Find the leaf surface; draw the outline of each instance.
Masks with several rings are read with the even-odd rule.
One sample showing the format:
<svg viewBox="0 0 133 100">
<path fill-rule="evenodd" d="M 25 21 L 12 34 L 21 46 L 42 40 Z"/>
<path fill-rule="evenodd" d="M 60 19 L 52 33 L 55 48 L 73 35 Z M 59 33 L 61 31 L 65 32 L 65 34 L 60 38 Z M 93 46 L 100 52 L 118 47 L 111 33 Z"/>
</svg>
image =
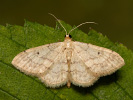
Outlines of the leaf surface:
<svg viewBox="0 0 133 100">
<path fill-rule="evenodd" d="M 0 100 L 133 100 L 133 53 L 132 51 L 127 49 L 123 44 L 115 43 L 111 42 L 107 37 L 93 30 L 90 30 L 88 34 L 85 33 L 77 29 L 75 30 L 71 33 L 72 37 L 73 40 L 88 43 L 92 43 L 92 44 L 108 48 L 113 50 L 119 53 L 124 59 L 126 64 L 123 67 L 113 74 L 108 76 L 102 77 L 92 86 L 87 88 L 84 88 L 72 85 L 70 89 L 69 89 L 65 86 L 56 89 L 52 89 L 45 87 L 45 86 L 40 80 L 35 77 L 30 76 L 26 75 L 15 68 L 11 63 L 11 62 L 16 55 L 21 52 L 29 48 L 35 47 L 46 44 L 51 43 L 62 41 L 64 40 L 65 33 L 61 27 L 57 24 L 55 29 L 45 25 L 41 25 L 37 23 L 33 23 L 28 21 L 26 21 L 24 25 L 24 27 L 15 25 L 0 26 Z M 72 29 L 72 27 L 66 23 L 62 22 L 62 23 L 67 30 L 68 30 Z"/>
</svg>

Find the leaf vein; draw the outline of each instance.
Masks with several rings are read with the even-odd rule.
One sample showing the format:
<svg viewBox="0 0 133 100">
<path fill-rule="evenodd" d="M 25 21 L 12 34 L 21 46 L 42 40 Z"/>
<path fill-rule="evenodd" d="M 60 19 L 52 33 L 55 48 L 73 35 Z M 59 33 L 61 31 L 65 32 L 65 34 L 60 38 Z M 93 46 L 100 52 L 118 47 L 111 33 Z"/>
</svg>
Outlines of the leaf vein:
<svg viewBox="0 0 133 100">
<path fill-rule="evenodd" d="M 21 100 L 15 96 L 7 91 L 6 91 L 1 88 L 0 87 L 0 91 L 7 94 L 17 100 Z"/>
<path fill-rule="evenodd" d="M 121 86 L 118 82 L 115 82 L 117 86 L 119 86 L 130 99 L 133 100 L 132 96 Z"/>
</svg>

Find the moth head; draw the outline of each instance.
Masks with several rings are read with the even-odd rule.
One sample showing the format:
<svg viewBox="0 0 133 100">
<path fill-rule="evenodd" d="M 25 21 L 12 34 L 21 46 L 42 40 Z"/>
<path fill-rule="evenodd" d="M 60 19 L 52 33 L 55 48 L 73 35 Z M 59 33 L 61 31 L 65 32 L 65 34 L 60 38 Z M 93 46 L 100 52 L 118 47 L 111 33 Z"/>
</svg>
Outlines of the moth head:
<svg viewBox="0 0 133 100">
<path fill-rule="evenodd" d="M 67 34 L 66 36 L 65 34 L 65 40 L 63 41 L 72 41 L 71 35 Z"/>
</svg>

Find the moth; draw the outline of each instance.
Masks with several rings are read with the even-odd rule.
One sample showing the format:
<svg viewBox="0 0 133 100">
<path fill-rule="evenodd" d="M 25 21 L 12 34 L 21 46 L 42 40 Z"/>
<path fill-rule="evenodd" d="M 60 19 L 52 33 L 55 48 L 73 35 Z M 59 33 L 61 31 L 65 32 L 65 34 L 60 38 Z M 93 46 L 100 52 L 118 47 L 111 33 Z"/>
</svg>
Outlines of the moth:
<svg viewBox="0 0 133 100">
<path fill-rule="evenodd" d="M 33 48 L 26 50 L 20 53 L 12 60 L 12 64 L 18 69 L 28 75 L 30 75 L 38 77 L 46 86 L 54 88 L 67 84 L 68 88 L 71 86 L 71 83 L 78 86 L 87 87 L 91 86 L 96 81 L 100 78 L 98 77 L 105 76 L 111 74 L 120 68 L 125 64 L 124 59 L 117 53 L 116 52 L 109 49 L 90 44 L 80 42 L 76 41 L 72 41 L 69 34 L 66 32 L 66 36 L 63 42 L 60 42 L 48 44 Z M 53 15 L 51 15 L 55 17 L 60 24 L 64 29 L 66 31 L 66 30 L 57 18 Z M 77 26 L 76 28 L 84 24 L 89 23 L 94 23 L 92 22 L 86 22 Z M 74 27 L 69 33 L 75 29 Z"/>
</svg>

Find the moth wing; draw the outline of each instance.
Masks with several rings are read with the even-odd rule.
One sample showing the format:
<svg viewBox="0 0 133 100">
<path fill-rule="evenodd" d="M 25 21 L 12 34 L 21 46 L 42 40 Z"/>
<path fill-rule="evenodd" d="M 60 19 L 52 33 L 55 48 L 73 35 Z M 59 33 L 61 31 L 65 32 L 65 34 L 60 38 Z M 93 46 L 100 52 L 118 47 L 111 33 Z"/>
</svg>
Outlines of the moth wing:
<svg viewBox="0 0 133 100">
<path fill-rule="evenodd" d="M 67 80 L 68 82 L 68 76 L 67 78 L 68 72 L 68 66 L 66 57 L 66 53 L 62 51 L 61 50 L 58 56 L 55 60 L 51 66 L 47 71 L 47 72 L 43 74 L 38 78 L 42 79 L 40 80 L 46 84 L 46 86 L 54 88 L 57 87 L 61 86 L 65 84 L 66 84 Z"/>
<path fill-rule="evenodd" d="M 25 73 L 29 75 L 37 76 L 45 72 L 46 70 L 47 72 L 47 69 L 51 67 L 54 62 L 55 58 L 57 58 L 61 49 L 63 44 L 62 42 L 57 42 L 59 43 L 53 43 L 37 47 L 26 50 L 20 53 L 16 56 L 15 57 L 12 61 L 12 63 L 16 68 Z"/>
<path fill-rule="evenodd" d="M 125 64 L 124 61 L 124 59 L 117 53 L 109 49 L 105 48 L 90 44 L 79 42 L 73 42 L 74 48 L 75 51 L 77 55 L 84 63 L 90 71 L 94 73 L 98 76 L 101 77 L 99 76 L 103 76 L 111 74 L 120 68 Z"/>
<path fill-rule="evenodd" d="M 86 87 L 91 85 L 99 78 L 97 77 L 96 77 L 94 73 L 90 71 L 84 63 L 77 54 L 78 53 L 74 52 L 72 54 L 71 60 L 71 64 L 70 69 L 71 75 L 70 73 L 71 78 L 70 79 L 72 83 L 79 86 Z"/>
</svg>

